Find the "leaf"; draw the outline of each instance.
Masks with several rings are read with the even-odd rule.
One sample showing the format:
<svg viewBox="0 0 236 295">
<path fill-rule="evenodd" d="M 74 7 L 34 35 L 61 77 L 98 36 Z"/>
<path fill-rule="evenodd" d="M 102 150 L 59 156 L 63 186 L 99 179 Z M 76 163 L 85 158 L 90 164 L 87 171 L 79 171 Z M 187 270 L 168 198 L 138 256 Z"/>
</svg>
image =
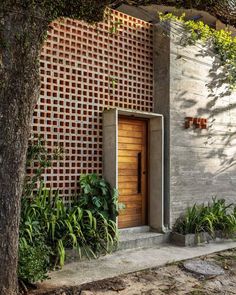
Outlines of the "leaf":
<svg viewBox="0 0 236 295">
<path fill-rule="evenodd" d="M 59 261 L 61 268 L 64 264 L 65 260 L 65 250 L 62 240 L 58 240 L 57 248 L 59 257 Z"/>
</svg>

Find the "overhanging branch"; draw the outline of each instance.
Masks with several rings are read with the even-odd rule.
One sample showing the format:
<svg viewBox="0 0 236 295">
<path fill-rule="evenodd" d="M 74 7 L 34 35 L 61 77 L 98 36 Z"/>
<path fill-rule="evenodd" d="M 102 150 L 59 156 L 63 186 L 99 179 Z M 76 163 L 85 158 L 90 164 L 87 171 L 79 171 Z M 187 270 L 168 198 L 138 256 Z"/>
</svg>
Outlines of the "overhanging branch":
<svg viewBox="0 0 236 295">
<path fill-rule="evenodd" d="M 205 11 L 216 17 L 224 23 L 232 25 L 236 27 L 236 0 L 116 0 L 111 2 L 111 7 L 116 8 L 122 4 L 127 4 L 135 6 L 155 4 L 162 5 L 174 6 L 179 8 L 182 7 L 187 9 L 192 8 Z"/>
</svg>

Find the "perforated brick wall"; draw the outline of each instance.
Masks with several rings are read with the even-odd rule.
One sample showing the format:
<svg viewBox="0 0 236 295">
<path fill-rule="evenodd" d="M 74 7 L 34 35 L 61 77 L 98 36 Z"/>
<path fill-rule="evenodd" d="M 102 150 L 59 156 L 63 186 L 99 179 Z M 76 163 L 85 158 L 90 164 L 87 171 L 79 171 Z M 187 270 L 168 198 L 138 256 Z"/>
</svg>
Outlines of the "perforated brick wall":
<svg viewBox="0 0 236 295">
<path fill-rule="evenodd" d="M 34 113 L 33 122 L 33 135 L 43 135 L 50 153 L 58 144 L 64 148 L 64 160 L 53 162 L 53 166 L 47 170 L 44 176 L 47 186 L 53 189 L 59 188 L 60 194 L 64 196 L 66 201 L 70 201 L 71 197 L 76 194 L 78 187 L 78 181 L 80 173 L 95 173 L 102 174 L 102 113 L 104 108 L 115 107 L 145 111 L 153 111 L 153 67 L 152 63 L 153 47 L 152 25 L 116 11 L 112 11 L 106 15 L 107 20 L 94 27 L 83 22 L 67 19 L 53 23 L 42 51 L 40 64 L 41 86 L 40 99 Z"/>
</svg>

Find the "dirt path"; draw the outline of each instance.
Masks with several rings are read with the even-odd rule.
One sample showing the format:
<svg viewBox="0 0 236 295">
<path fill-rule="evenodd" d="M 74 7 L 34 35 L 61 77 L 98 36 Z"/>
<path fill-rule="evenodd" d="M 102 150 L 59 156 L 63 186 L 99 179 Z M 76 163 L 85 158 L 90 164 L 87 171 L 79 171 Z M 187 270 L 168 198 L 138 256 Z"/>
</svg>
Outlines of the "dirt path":
<svg viewBox="0 0 236 295">
<path fill-rule="evenodd" d="M 186 271 L 183 267 L 181 263 L 169 265 L 161 268 L 143 271 L 130 274 L 89 284 L 79 287 L 70 289 L 58 290 L 53 293 L 44 293 L 42 294 L 69 295 L 113 295 L 117 294 L 122 295 L 162 295 L 166 294 L 175 295 L 181 295 L 186 294 L 195 295 L 228 294 L 226 295 L 236 294 L 236 248 L 235 250 L 227 251 L 200 258 L 209 261 L 213 261 L 224 268 L 225 274 L 220 276 L 208 278 L 202 276 L 198 276 Z"/>
</svg>

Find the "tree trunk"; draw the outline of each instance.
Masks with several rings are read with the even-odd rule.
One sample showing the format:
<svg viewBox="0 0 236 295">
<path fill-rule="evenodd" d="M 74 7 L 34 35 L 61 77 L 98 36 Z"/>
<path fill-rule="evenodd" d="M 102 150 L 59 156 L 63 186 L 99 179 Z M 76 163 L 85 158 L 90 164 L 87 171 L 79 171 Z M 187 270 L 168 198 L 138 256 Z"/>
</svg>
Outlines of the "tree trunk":
<svg viewBox="0 0 236 295">
<path fill-rule="evenodd" d="M 39 53 L 43 39 L 43 35 L 46 30 L 47 24 L 41 19 L 23 11 L 18 11 L 17 13 L 13 12 L 0 18 L 0 267 L 0 295 L 13 295 L 17 294 L 18 285 L 17 278 L 18 238 L 20 210 L 21 188 L 22 182 L 24 177 L 26 152 L 31 128 L 32 113 L 37 99 L 39 90 L 38 67 L 38 59 Z"/>
</svg>

